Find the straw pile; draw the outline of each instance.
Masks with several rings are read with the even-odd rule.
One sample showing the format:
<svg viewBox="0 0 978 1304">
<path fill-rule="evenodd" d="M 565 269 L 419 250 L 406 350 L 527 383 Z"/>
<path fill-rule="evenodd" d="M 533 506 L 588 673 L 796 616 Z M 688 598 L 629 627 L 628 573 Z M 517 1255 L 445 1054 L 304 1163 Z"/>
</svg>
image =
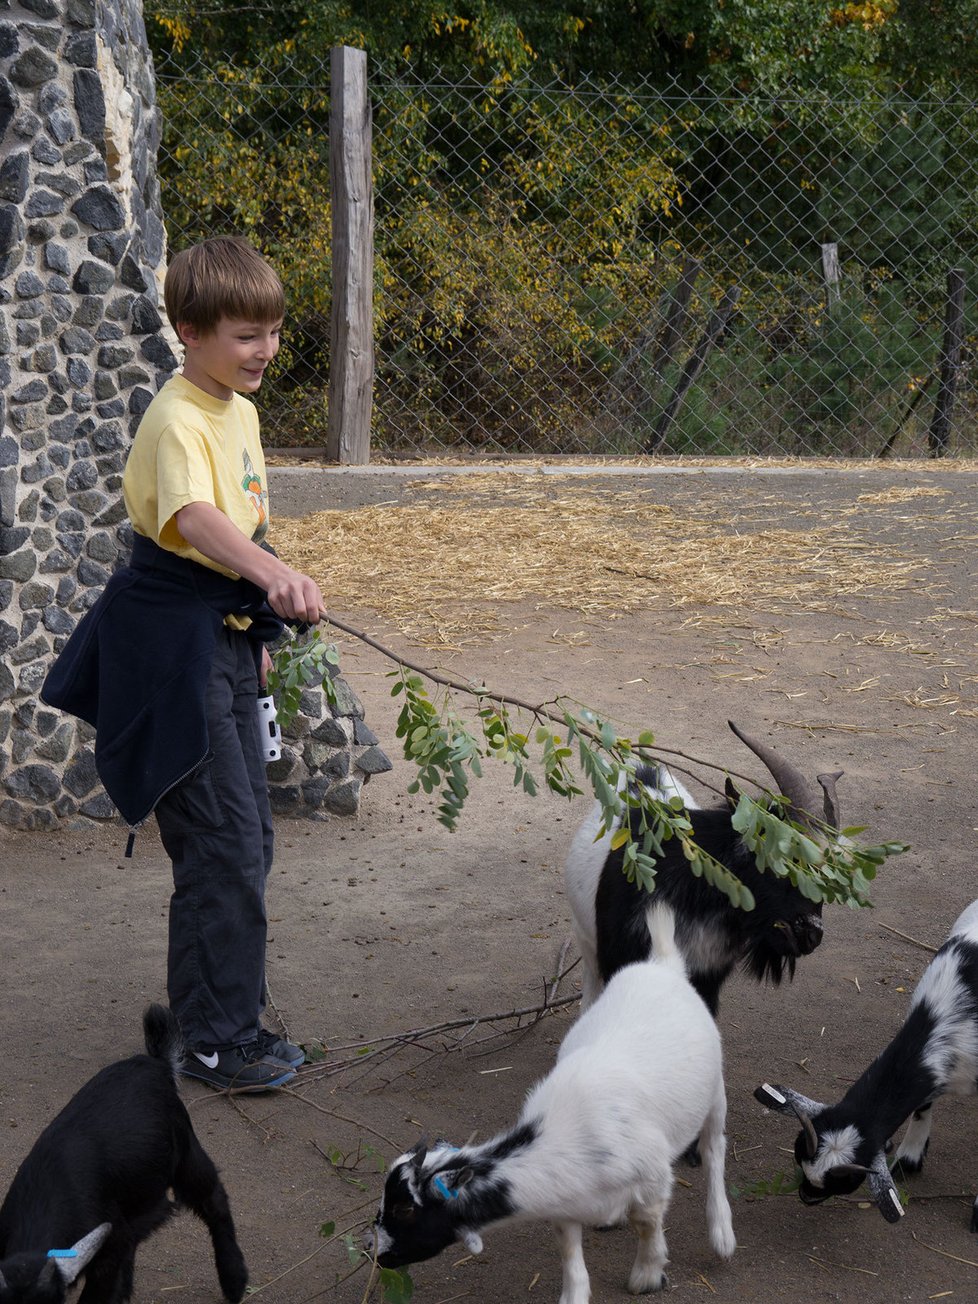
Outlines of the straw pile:
<svg viewBox="0 0 978 1304">
<path fill-rule="evenodd" d="M 537 609 L 565 609 L 581 617 L 610 619 L 637 609 L 715 607 L 733 610 L 836 610 L 843 599 L 872 594 L 877 598 L 909 587 L 922 564 L 835 522 L 803 530 L 764 528 L 743 532 L 711 502 L 693 516 L 652 501 L 649 491 L 603 492 L 551 476 L 543 486 L 531 476 L 490 473 L 411 485 L 438 500 L 433 505 L 375 506 L 352 511 L 323 511 L 298 520 L 276 519 L 273 530 L 274 544 L 287 562 L 318 579 L 329 607 L 338 612 L 370 609 L 414 641 L 433 649 L 447 650 L 490 640 L 507 628 L 506 604 L 531 603 Z"/>
</svg>

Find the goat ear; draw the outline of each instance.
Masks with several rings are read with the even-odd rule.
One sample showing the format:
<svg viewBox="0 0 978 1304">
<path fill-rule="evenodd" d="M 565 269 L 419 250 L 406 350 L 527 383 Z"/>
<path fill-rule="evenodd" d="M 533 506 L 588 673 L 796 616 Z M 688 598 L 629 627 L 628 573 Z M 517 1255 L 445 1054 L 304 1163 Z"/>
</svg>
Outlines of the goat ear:
<svg viewBox="0 0 978 1304">
<path fill-rule="evenodd" d="M 408 1153 L 410 1159 L 415 1170 L 420 1172 L 428 1151 L 427 1138 L 423 1136 Z"/>
<path fill-rule="evenodd" d="M 840 830 L 841 824 L 838 799 L 835 786 L 837 780 L 843 777 L 844 771 L 840 771 L 815 775 L 823 791 L 823 808 L 826 822 L 836 831 Z"/>
<path fill-rule="evenodd" d="M 53 1258 L 47 1258 L 36 1280 L 36 1290 L 41 1297 L 49 1296 L 54 1287 L 55 1280 L 59 1274 L 59 1262 Z M 71 1283 L 66 1281 L 66 1285 Z"/>
<path fill-rule="evenodd" d="M 870 1174 L 871 1170 L 863 1165 L 851 1163 L 835 1165 L 830 1171 L 841 1176 L 850 1176 L 864 1178 Z"/>
<path fill-rule="evenodd" d="M 77 1242 L 70 1250 L 64 1251 L 50 1250 L 49 1256 L 66 1285 L 71 1285 L 85 1269 L 95 1255 L 100 1250 L 111 1230 L 111 1224 L 107 1222 L 100 1225 Z"/>
<path fill-rule="evenodd" d="M 868 1173 L 867 1182 L 873 1199 L 886 1221 L 896 1223 L 906 1214 L 883 1154 L 880 1153 Z"/>
<path fill-rule="evenodd" d="M 461 1188 L 465 1186 L 473 1177 L 473 1170 L 469 1165 L 458 1169 L 444 1169 L 434 1174 L 428 1184 L 430 1194 L 445 1201 L 457 1199 Z"/>
</svg>

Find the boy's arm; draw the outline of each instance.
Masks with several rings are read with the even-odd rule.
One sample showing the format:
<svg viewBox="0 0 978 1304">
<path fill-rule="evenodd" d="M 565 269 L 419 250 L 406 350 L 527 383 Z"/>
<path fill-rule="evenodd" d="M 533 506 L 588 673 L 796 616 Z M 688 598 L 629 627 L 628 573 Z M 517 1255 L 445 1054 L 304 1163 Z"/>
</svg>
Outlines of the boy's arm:
<svg viewBox="0 0 978 1304">
<path fill-rule="evenodd" d="M 200 501 L 186 505 L 177 512 L 174 518 L 181 536 L 207 558 L 251 581 L 267 593 L 269 604 L 277 615 L 287 620 L 297 620 L 313 624 L 318 622 L 325 605 L 319 587 L 313 579 L 295 570 L 247 538 L 222 511 L 211 503 Z"/>
</svg>

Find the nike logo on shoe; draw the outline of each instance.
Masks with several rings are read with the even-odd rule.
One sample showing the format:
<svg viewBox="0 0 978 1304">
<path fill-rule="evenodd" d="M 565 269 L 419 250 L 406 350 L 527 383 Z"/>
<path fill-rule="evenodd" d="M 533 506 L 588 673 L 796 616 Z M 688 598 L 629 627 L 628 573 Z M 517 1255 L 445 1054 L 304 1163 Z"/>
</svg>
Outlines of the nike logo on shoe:
<svg viewBox="0 0 978 1304">
<path fill-rule="evenodd" d="M 217 1052 L 206 1054 L 199 1052 L 194 1052 L 195 1057 L 208 1069 L 215 1069 L 218 1064 L 219 1057 Z"/>
</svg>

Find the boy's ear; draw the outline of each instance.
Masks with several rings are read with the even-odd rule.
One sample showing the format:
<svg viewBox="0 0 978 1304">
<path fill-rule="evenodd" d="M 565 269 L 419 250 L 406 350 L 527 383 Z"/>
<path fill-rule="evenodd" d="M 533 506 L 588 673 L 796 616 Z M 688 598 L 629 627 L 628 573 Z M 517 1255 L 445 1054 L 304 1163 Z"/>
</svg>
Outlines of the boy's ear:
<svg viewBox="0 0 978 1304">
<path fill-rule="evenodd" d="M 198 328 L 194 325 L 188 322 L 178 322 L 176 326 L 176 332 L 179 338 L 184 345 L 192 348 L 197 346 L 200 342 L 201 334 Z"/>
</svg>

